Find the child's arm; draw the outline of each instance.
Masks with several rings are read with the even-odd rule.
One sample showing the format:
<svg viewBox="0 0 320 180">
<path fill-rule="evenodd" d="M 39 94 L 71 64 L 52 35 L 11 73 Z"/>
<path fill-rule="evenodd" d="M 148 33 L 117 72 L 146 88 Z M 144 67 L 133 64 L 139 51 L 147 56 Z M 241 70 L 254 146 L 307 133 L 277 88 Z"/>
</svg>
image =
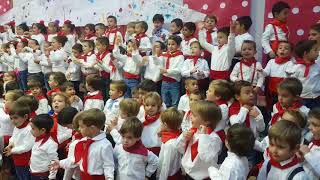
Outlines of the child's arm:
<svg viewBox="0 0 320 180">
<path fill-rule="evenodd" d="M 234 56 L 236 52 L 235 36 L 235 29 L 236 27 L 235 22 L 231 22 L 230 27 L 230 33 L 228 37 L 227 49 L 228 55 L 229 58 L 228 58 L 231 63 L 232 59 Z"/>
<path fill-rule="evenodd" d="M 81 65 L 85 68 L 93 68 L 96 63 L 96 56 L 94 55 L 92 56 L 89 57 L 91 58 L 87 58 L 87 59 L 86 63 L 85 61 L 81 61 Z M 90 57 L 94 57 L 92 58 Z"/>
<path fill-rule="evenodd" d="M 203 78 L 205 78 L 209 77 L 210 71 L 210 69 L 207 61 L 205 60 L 204 59 L 204 63 L 202 67 L 202 71 L 199 72 L 201 73 L 202 72 L 204 76 Z"/>
<path fill-rule="evenodd" d="M 201 46 L 208 51 L 212 53 L 214 50 L 214 46 L 211 44 L 207 42 L 205 36 L 206 38 L 206 33 L 204 29 L 200 31 L 199 32 L 199 41 Z"/>
<path fill-rule="evenodd" d="M 271 74 L 271 69 L 272 65 L 271 65 L 273 60 L 269 60 L 269 61 L 266 66 L 263 70 L 262 73 L 264 76 L 265 77 L 272 75 Z"/>
<path fill-rule="evenodd" d="M 190 131 L 185 131 L 187 132 L 184 132 L 181 134 L 180 135 L 177 139 L 176 144 L 176 146 L 175 146 L 180 153 L 183 154 L 185 153 L 187 144 L 186 143 L 192 139 L 193 135 L 194 134 Z"/>
<path fill-rule="evenodd" d="M 58 146 L 55 142 L 54 144 L 56 146 L 52 147 L 49 147 L 47 150 L 47 154 L 48 160 L 53 161 L 59 160 L 58 159 L 58 154 L 57 152 Z M 50 179 L 56 179 L 56 175 L 57 171 L 53 170 L 50 170 L 50 173 L 48 177 Z"/>
<path fill-rule="evenodd" d="M 108 145 L 104 146 L 104 147 L 101 152 L 100 156 L 102 159 L 103 163 L 104 175 L 107 180 L 111 179 L 112 180 L 114 179 L 114 171 L 115 167 L 113 155 L 113 149 L 110 143 L 108 141 Z"/>
<path fill-rule="evenodd" d="M 240 63 L 238 62 L 234 67 L 230 75 L 230 79 L 232 82 L 239 81 L 240 80 L 239 76 L 240 72 Z"/>
<path fill-rule="evenodd" d="M 274 32 L 274 30 L 271 24 L 268 24 L 265 28 L 265 30 L 262 35 L 261 42 L 263 48 L 266 54 L 267 54 L 272 58 L 276 57 L 275 56 L 275 51 L 274 53 L 270 45 L 270 40 L 271 36 Z"/>
<path fill-rule="evenodd" d="M 234 115 L 230 116 L 230 123 L 231 125 L 239 123 L 241 124 L 245 122 L 246 117 L 249 112 L 249 109 L 251 108 L 247 107 L 241 107 L 239 113 Z"/>
<path fill-rule="evenodd" d="M 118 130 L 114 129 L 113 128 L 110 132 L 110 136 L 111 135 L 113 139 L 116 144 L 121 144 L 122 142 L 122 137 Z"/>
<path fill-rule="evenodd" d="M 191 69 L 190 70 L 189 64 L 187 60 L 185 60 L 182 64 L 181 71 L 181 75 L 184 77 L 190 77 L 192 72 L 195 72 L 195 68 L 194 71 Z"/>
<path fill-rule="evenodd" d="M 132 59 L 138 66 L 142 66 L 143 64 L 142 60 L 142 56 L 140 55 L 138 51 L 133 51 L 132 54 Z"/>
<path fill-rule="evenodd" d="M 310 151 L 310 149 L 306 146 L 304 145 L 300 147 L 300 152 L 302 152 L 304 156 L 305 161 L 312 167 L 313 172 L 314 172 L 318 175 L 316 176 L 320 176 L 320 165 L 319 161 L 320 157 L 320 147 L 314 148 L 314 150 Z"/>
<path fill-rule="evenodd" d="M 261 73 L 262 67 L 260 63 L 257 63 L 257 70 L 256 68 L 257 74 L 257 85 L 256 86 L 260 88 L 262 88 L 264 81 L 264 76 L 262 72 Z"/>
<path fill-rule="evenodd" d="M 155 171 L 157 170 L 158 164 L 159 161 L 157 156 L 153 153 L 150 151 L 148 151 L 147 160 L 146 173 L 146 177 L 150 178 Z"/>
<path fill-rule="evenodd" d="M 270 160 L 266 160 L 266 162 L 265 160 L 262 166 L 259 171 L 259 173 L 257 179 L 258 180 L 267 180 L 267 165 L 269 161 Z"/>
<path fill-rule="evenodd" d="M 176 75 L 181 73 L 181 68 L 184 61 L 184 55 L 183 57 L 182 55 L 178 57 L 180 58 L 175 61 L 177 61 L 174 67 L 170 67 L 169 69 L 166 69 L 166 74 L 169 75 Z"/>
<path fill-rule="evenodd" d="M 128 55 L 122 55 L 120 52 L 119 45 L 116 44 L 114 47 L 113 52 L 113 56 L 120 61 L 124 63 L 126 63 L 128 57 L 126 56 Z"/>
<path fill-rule="evenodd" d="M 13 148 L 11 149 L 11 153 L 14 154 L 21 154 L 27 152 L 31 150 L 34 144 L 35 140 L 34 136 L 31 133 L 31 131 L 28 131 L 24 136 L 24 141 L 19 144 L 13 144 Z"/>
<path fill-rule="evenodd" d="M 257 131 L 260 132 L 264 131 L 265 127 L 264 119 L 262 114 L 260 110 L 255 106 L 253 106 L 249 113 L 250 115 L 250 116 L 254 117 L 254 119 L 257 123 Z"/>
</svg>

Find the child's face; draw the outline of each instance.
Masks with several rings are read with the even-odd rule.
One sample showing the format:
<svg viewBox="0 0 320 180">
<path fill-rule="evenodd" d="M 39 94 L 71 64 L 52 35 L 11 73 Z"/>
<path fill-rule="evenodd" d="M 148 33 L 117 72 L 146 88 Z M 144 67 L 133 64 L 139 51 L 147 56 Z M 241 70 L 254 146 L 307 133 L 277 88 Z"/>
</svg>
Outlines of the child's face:
<svg viewBox="0 0 320 180">
<path fill-rule="evenodd" d="M 136 48 L 137 50 L 136 44 L 130 41 L 127 46 L 127 51 L 128 53 L 132 53 Z"/>
<path fill-rule="evenodd" d="M 244 59 L 249 59 L 253 58 L 256 53 L 256 51 L 253 44 L 251 43 L 243 43 L 241 49 L 241 54 Z"/>
<path fill-rule="evenodd" d="M 50 74 L 48 81 L 48 83 L 51 89 L 53 89 L 57 87 L 58 87 L 58 82 L 55 81 L 53 76 L 51 75 Z"/>
<path fill-rule="evenodd" d="M 6 82 L 12 81 L 16 79 L 8 73 L 4 73 L 3 77 L 3 81 Z"/>
<path fill-rule="evenodd" d="M 52 103 L 52 107 L 55 113 L 59 113 L 62 109 L 66 107 L 67 105 L 64 98 L 58 95 L 57 95 L 53 98 Z"/>
<path fill-rule="evenodd" d="M 181 28 L 182 27 L 178 27 L 176 23 L 172 22 L 170 25 L 170 31 L 172 34 L 175 33 L 179 32 L 180 34 Z"/>
<path fill-rule="evenodd" d="M 313 137 L 315 140 L 319 140 L 320 138 L 320 120 L 313 117 L 310 117 L 308 120 L 309 124 L 309 128 L 313 135 Z"/>
<path fill-rule="evenodd" d="M 140 103 L 139 92 L 137 91 L 132 93 L 132 98 L 135 100 Z"/>
<path fill-rule="evenodd" d="M 120 92 L 115 85 L 111 84 L 110 86 L 109 95 L 112 100 L 113 98 L 113 100 L 118 98 L 122 96 L 121 90 Z"/>
<path fill-rule="evenodd" d="M 34 137 L 38 137 L 44 134 L 46 131 L 44 128 L 40 129 L 31 122 L 30 124 L 31 128 L 31 133 Z"/>
<path fill-rule="evenodd" d="M 65 93 L 69 96 L 74 96 L 76 93 L 74 87 L 70 87 L 72 86 L 68 87 L 67 86 Z"/>
<path fill-rule="evenodd" d="M 63 33 L 68 34 L 69 34 L 71 30 L 68 26 L 64 24 L 61 29 Z"/>
<path fill-rule="evenodd" d="M 191 120 L 192 128 L 198 128 L 202 125 L 206 125 L 204 126 L 208 125 L 201 119 L 200 115 L 192 110 L 191 111 Z"/>
<path fill-rule="evenodd" d="M 278 92 L 278 101 L 279 101 L 281 106 L 284 108 L 289 108 L 293 103 L 293 102 L 297 100 L 297 97 L 292 94 L 287 90 L 283 89 L 279 89 L 277 90 Z"/>
<path fill-rule="evenodd" d="M 107 19 L 108 25 L 109 28 L 114 28 L 116 25 L 116 21 L 112 18 L 109 18 Z"/>
<path fill-rule="evenodd" d="M 200 56 L 201 54 L 201 49 L 199 43 L 192 43 L 190 47 L 191 47 L 191 55 L 196 56 Z"/>
<path fill-rule="evenodd" d="M 137 143 L 140 139 L 140 138 L 135 137 L 134 138 L 133 133 L 126 133 L 121 135 L 122 137 L 122 144 L 124 148 L 128 148 L 131 147 Z"/>
<path fill-rule="evenodd" d="M 316 40 L 319 45 L 320 42 L 320 32 L 317 31 L 313 29 L 310 29 L 309 34 L 309 40 Z"/>
<path fill-rule="evenodd" d="M 215 102 L 219 100 L 220 98 L 220 96 L 218 96 L 215 94 L 215 90 L 214 87 L 210 86 L 206 92 L 206 98 L 208 101 Z"/>
<path fill-rule="evenodd" d="M 24 49 L 24 44 L 21 42 L 19 42 L 16 47 L 16 51 L 19 53 L 20 52 L 22 52 L 23 47 Z"/>
<path fill-rule="evenodd" d="M 39 34 L 40 33 L 40 29 L 35 25 L 33 25 L 32 28 L 32 33 L 35 34 Z"/>
<path fill-rule="evenodd" d="M 96 27 L 95 30 L 96 31 L 95 34 L 97 37 L 102 37 L 105 33 L 105 29 L 98 27 Z"/>
<path fill-rule="evenodd" d="M 52 42 L 52 46 L 54 50 L 57 50 L 61 48 L 62 46 L 61 42 L 60 44 L 56 39 L 53 39 Z"/>
<path fill-rule="evenodd" d="M 217 39 L 219 46 L 223 46 L 223 45 L 228 43 L 228 39 L 227 35 L 221 32 L 218 32 L 217 35 Z"/>
<path fill-rule="evenodd" d="M 206 18 L 205 21 L 205 28 L 208 30 L 212 30 L 216 25 L 216 23 L 214 19 L 210 18 Z"/>
<path fill-rule="evenodd" d="M 275 161 L 280 162 L 287 160 L 294 156 L 297 151 L 297 148 L 295 148 L 291 149 L 289 144 L 287 142 L 278 140 L 270 139 L 269 142 L 269 153 L 270 155 Z"/>
<path fill-rule="evenodd" d="M 242 87 L 240 91 L 240 95 L 236 95 L 236 98 L 243 106 L 244 104 L 249 105 L 253 105 L 254 103 L 254 94 L 253 87 L 251 86 L 244 86 L 246 87 Z"/>
<path fill-rule="evenodd" d="M 90 137 L 92 133 L 91 132 L 91 128 L 84 124 L 83 125 L 83 121 L 81 119 L 78 123 L 79 127 L 80 128 L 78 128 L 80 132 L 82 135 L 82 136 L 86 137 Z"/>
<path fill-rule="evenodd" d="M 189 80 L 189 82 L 187 82 L 186 87 L 185 86 L 187 92 L 191 93 L 195 92 L 199 89 L 197 80 Z"/>
<path fill-rule="evenodd" d="M 139 88 L 138 92 L 139 90 L 139 101 L 138 102 L 142 103 L 144 98 L 144 96 L 147 92 L 148 94 L 148 92 L 140 88 Z"/>
<path fill-rule="evenodd" d="M 9 109 L 13 102 L 12 98 L 6 94 L 4 98 L 4 105 L 5 109 Z"/>
<path fill-rule="evenodd" d="M 193 35 L 194 33 L 194 31 L 189 30 L 185 25 L 182 29 L 182 33 L 184 37 L 189 37 Z"/>
<path fill-rule="evenodd" d="M 304 59 L 310 60 L 314 60 L 317 59 L 318 55 L 319 57 L 319 53 L 318 46 L 316 45 L 314 45 L 310 51 L 305 53 Z"/>
<path fill-rule="evenodd" d="M 189 104 L 193 104 L 191 103 L 201 100 L 201 96 L 194 94 L 190 94 L 189 99 Z"/>
<path fill-rule="evenodd" d="M 72 49 L 72 53 L 74 57 L 79 57 L 81 54 L 78 50 Z"/>
<path fill-rule="evenodd" d="M 159 42 L 155 42 L 153 45 L 153 47 L 152 51 L 153 55 L 160 55 L 162 53 L 161 44 Z"/>
<path fill-rule="evenodd" d="M 10 115 L 10 118 L 12 123 L 15 127 L 19 127 L 20 126 L 27 120 L 28 116 L 29 115 L 22 116 L 22 117 L 18 115 Z"/>
<path fill-rule="evenodd" d="M 235 25 L 236 25 L 235 29 L 235 33 L 238 34 L 240 34 L 242 32 L 243 26 L 242 27 L 239 21 L 235 21 Z"/>
<path fill-rule="evenodd" d="M 32 48 L 34 50 L 39 49 L 39 44 L 38 46 L 34 40 L 29 40 L 28 43 L 28 47 Z"/>
<path fill-rule="evenodd" d="M 276 14 L 275 13 L 275 18 L 282 22 L 287 22 L 288 17 L 289 15 L 290 9 L 286 8 L 287 9 L 283 9 L 280 13 Z"/>
<path fill-rule="evenodd" d="M 48 25 L 48 28 L 47 29 L 49 34 L 53 34 L 57 32 L 56 25 L 55 27 L 54 23 L 50 22 Z"/>
<path fill-rule="evenodd" d="M 163 22 L 159 21 L 154 21 L 153 24 L 154 25 L 154 29 L 159 29 L 163 26 Z"/>
<path fill-rule="evenodd" d="M 135 32 L 135 26 L 128 26 L 126 30 L 126 32 L 130 35 L 134 34 Z"/>
<path fill-rule="evenodd" d="M 90 47 L 88 43 L 84 43 L 82 44 L 83 46 L 83 50 L 84 54 L 86 54 L 92 51 L 94 50 L 92 49 L 94 48 Z"/>
<path fill-rule="evenodd" d="M 152 116 L 153 116 L 159 112 L 160 108 L 159 103 L 158 103 L 151 99 L 148 100 L 147 98 L 146 101 L 144 103 L 144 108 L 147 115 Z"/>
<path fill-rule="evenodd" d="M 29 90 L 31 90 L 32 95 L 36 97 L 40 95 L 41 95 L 42 91 L 43 90 L 39 87 L 33 87 Z"/>
<path fill-rule="evenodd" d="M 277 55 L 282 58 L 287 57 L 289 57 L 291 53 L 291 47 L 289 43 L 280 43 L 277 50 Z"/>
<path fill-rule="evenodd" d="M 168 42 L 168 46 L 167 44 L 168 51 L 172 53 L 178 50 L 179 46 L 178 45 L 174 40 L 169 39 Z"/>
<path fill-rule="evenodd" d="M 16 26 L 16 31 L 17 35 L 21 35 L 20 36 L 24 34 L 24 33 L 23 29 L 18 26 L 17 28 Z"/>
<path fill-rule="evenodd" d="M 143 29 L 140 23 L 137 23 L 135 26 L 135 32 L 138 33 L 136 34 L 143 33 Z"/>
<path fill-rule="evenodd" d="M 104 45 L 98 41 L 96 41 L 96 45 L 95 43 L 96 48 L 100 54 L 101 53 L 102 53 L 106 51 L 107 47 L 108 46 Z"/>
<path fill-rule="evenodd" d="M 88 35 L 93 33 L 93 31 L 91 31 L 89 27 L 85 27 L 84 32 L 85 35 Z"/>
</svg>

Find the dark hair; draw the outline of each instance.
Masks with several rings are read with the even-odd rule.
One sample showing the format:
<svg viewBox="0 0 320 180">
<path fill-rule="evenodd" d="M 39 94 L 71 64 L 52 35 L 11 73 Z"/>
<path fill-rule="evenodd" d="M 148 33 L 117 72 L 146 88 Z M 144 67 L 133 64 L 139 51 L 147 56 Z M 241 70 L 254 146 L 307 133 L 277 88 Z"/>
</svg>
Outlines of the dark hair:
<svg viewBox="0 0 320 180">
<path fill-rule="evenodd" d="M 71 23 L 73 22 L 69 21 L 66 23 L 65 21 L 64 25 L 71 30 L 70 31 L 70 32 L 74 32 L 75 28 L 75 25 Z"/>
<path fill-rule="evenodd" d="M 275 141 L 284 141 L 289 144 L 290 148 L 290 149 L 294 149 L 296 146 L 300 144 L 301 140 L 301 128 L 298 127 L 296 123 L 290 121 L 282 120 L 281 121 L 277 121 L 269 130 L 268 134 L 269 138 L 270 141 L 274 140 Z"/>
<path fill-rule="evenodd" d="M 31 112 L 35 112 L 38 108 L 39 104 L 39 102 L 34 96 L 30 95 L 25 95 L 23 96 L 18 99 L 17 98 L 17 102 L 20 102 L 28 105 L 30 109 Z"/>
<path fill-rule="evenodd" d="M 144 21 L 141 21 L 137 24 L 141 24 L 140 25 L 144 30 L 144 32 L 147 32 L 148 28 L 148 24 Z"/>
<path fill-rule="evenodd" d="M 72 107 L 66 107 L 64 108 L 59 112 L 57 116 L 58 124 L 62 125 L 63 126 L 68 125 L 73 123 L 73 119 L 78 112 L 76 108 Z"/>
<path fill-rule="evenodd" d="M 288 3 L 281 1 L 279 1 L 273 5 L 272 8 L 272 13 L 275 18 L 275 15 L 281 13 L 282 10 L 286 9 L 290 9 L 290 7 Z"/>
<path fill-rule="evenodd" d="M 131 118 L 126 118 L 125 122 L 122 125 L 119 132 L 120 132 L 120 134 L 132 133 L 135 138 L 140 138 L 142 133 L 143 127 L 143 125 L 139 119 L 135 117 L 129 117 Z"/>
<path fill-rule="evenodd" d="M 87 24 L 83 27 L 85 28 L 89 28 L 89 30 L 95 32 L 95 25 L 91 23 Z"/>
<path fill-rule="evenodd" d="M 179 18 L 176 18 L 172 20 L 171 23 L 175 23 L 178 28 L 182 29 L 183 25 L 183 21 Z"/>
<path fill-rule="evenodd" d="M 255 41 L 249 40 L 244 40 L 241 47 L 243 46 L 243 44 L 247 43 L 248 44 L 252 44 L 254 48 L 255 51 L 256 49 L 256 45 Z"/>
<path fill-rule="evenodd" d="M 53 72 L 49 75 L 52 76 L 53 80 L 57 82 L 60 87 L 62 85 L 67 81 L 64 73 L 60 72 Z"/>
<path fill-rule="evenodd" d="M 157 41 L 154 43 L 159 43 L 160 45 L 161 50 L 164 50 L 162 51 L 166 50 L 166 45 L 161 41 Z"/>
<path fill-rule="evenodd" d="M 157 21 L 161 21 L 159 22 L 164 23 L 164 18 L 162 14 L 155 14 L 153 17 L 152 21 L 154 22 Z"/>
<path fill-rule="evenodd" d="M 83 53 L 83 46 L 82 45 L 77 43 L 78 44 L 73 45 L 72 48 L 73 49 L 80 53 Z"/>
<path fill-rule="evenodd" d="M 98 37 L 96 40 L 96 42 L 98 42 L 102 44 L 103 45 L 107 46 L 108 49 L 109 43 L 109 39 L 106 37 Z"/>
<path fill-rule="evenodd" d="M 251 129 L 246 127 L 245 125 L 237 123 L 237 124 L 232 125 L 228 130 L 227 134 L 226 139 L 230 148 L 230 151 L 238 155 L 239 156 L 247 156 L 252 153 L 253 147 L 255 142 L 255 138 L 253 133 Z"/>
<path fill-rule="evenodd" d="M 317 44 L 317 41 L 315 40 L 303 40 L 301 41 L 300 41 L 296 44 L 295 49 L 295 53 L 297 57 L 302 58 L 303 58 L 304 54 L 305 53 L 309 53 L 313 47 Z"/>
<path fill-rule="evenodd" d="M 72 82 L 68 81 L 64 83 L 60 88 L 61 91 L 64 92 L 65 92 L 67 88 L 72 87 L 74 88 L 74 84 Z"/>
<path fill-rule="evenodd" d="M 14 90 L 18 90 L 19 89 L 19 85 L 17 81 L 13 80 L 14 81 L 10 81 L 5 84 L 5 88 L 4 86 L 6 92 L 9 91 Z"/>
<path fill-rule="evenodd" d="M 29 108 L 28 104 L 22 102 L 16 101 L 11 105 L 11 107 L 9 109 L 9 115 L 16 115 L 20 117 L 24 117 L 25 115 L 29 115 L 31 113 L 30 106 Z"/>
<path fill-rule="evenodd" d="M 55 36 L 54 39 L 59 43 L 63 46 L 61 47 L 64 47 L 66 42 L 68 41 L 68 38 L 65 36 Z"/>
<path fill-rule="evenodd" d="M 34 88 L 41 88 L 41 90 L 43 86 L 41 82 L 40 81 L 32 80 L 28 82 L 28 87 L 29 89 Z"/>
<path fill-rule="evenodd" d="M 102 23 L 97 23 L 95 26 L 96 29 L 97 27 L 105 30 L 106 28 L 106 26 Z"/>
<path fill-rule="evenodd" d="M 21 90 L 15 89 L 17 90 L 13 90 L 7 91 L 5 95 L 4 96 L 6 96 L 8 94 L 12 95 L 11 96 L 11 100 L 14 101 L 15 101 L 24 95 L 23 91 Z"/>
<path fill-rule="evenodd" d="M 39 44 L 38 40 L 34 39 L 28 39 L 30 40 L 27 42 L 33 41 L 36 45 L 40 45 Z"/>
<path fill-rule="evenodd" d="M 282 43 L 285 43 L 290 45 L 290 49 L 292 52 L 294 48 L 294 44 L 288 41 L 279 41 L 279 45 Z M 279 46 L 277 47 L 279 48 Z"/>
<path fill-rule="evenodd" d="M 47 32 L 47 30 L 44 24 L 40 23 L 35 23 L 31 26 L 36 26 L 40 31 L 41 34 L 46 34 Z"/>
<path fill-rule="evenodd" d="M 49 134 L 54 124 L 54 122 L 51 116 L 47 114 L 40 114 L 36 116 L 35 116 L 31 121 L 33 125 L 37 127 L 38 129 L 42 129 L 42 128 L 46 130 L 46 134 Z"/>
<path fill-rule="evenodd" d="M 314 24 L 309 28 L 316 31 L 319 33 L 320 33 L 320 23 L 315 23 L 317 24 Z"/>
<path fill-rule="evenodd" d="M 252 24 L 252 21 L 250 16 L 242 16 L 236 19 L 238 20 L 235 21 L 238 21 L 241 27 L 242 24 L 243 25 L 245 30 L 248 31 L 250 28 Z"/>
<path fill-rule="evenodd" d="M 172 36 L 169 36 L 168 40 L 172 40 L 176 42 L 179 47 L 182 41 L 182 38 L 180 36 L 174 35 L 170 35 Z"/>
<path fill-rule="evenodd" d="M 195 32 L 196 30 L 196 24 L 192 22 L 187 22 L 185 23 L 184 23 L 183 27 L 185 27 L 192 32 Z"/>
<path fill-rule="evenodd" d="M 214 19 L 216 25 L 218 21 L 216 16 L 213 14 L 209 14 L 211 15 L 207 15 L 204 20 L 210 19 Z"/>
<path fill-rule="evenodd" d="M 102 90 L 102 89 L 104 85 L 104 83 L 101 77 L 95 74 L 91 74 L 87 76 L 86 79 L 86 83 L 95 90 Z"/>
<path fill-rule="evenodd" d="M 95 46 L 94 41 L 92 40 L 83 40 L 80 42 L 85 43 L 87 43 L 89 47 L 93 48 L 94 50 Z"/>
<path fill-rule="evenodd" d="M 278 88 L 278 89 L 282 90 L 286 90 L 287 91 L 294 96 L 300 96 L 302 92 L 303 86 L 300 80 L 299 79 L 290 77 L 291 78 L 287 78 L 283 80 L 283 81 L 279 83 Z"/>
<path fill-rule="evenodd" d="M 22 23 L 17 26 L 18 27 L 24 31 L 25 33 L 25 31 L 29 31 L 29 28 L 26 23 Z"/>
<path fill-rule="evenodd" d="M 144 80 L 139 84 L 139 88 L 142 90 L 149 92 L 157 92 L 158 87 L 157 86 L 157 85 L 154 81 L 146 79 Z"/>
<path fill-rule="evenodd" d="M 320 120 L 320 107 L 316 107 L 312 109 L 311 109 L 308 114 L 308 117 L 316 118 L 316 119 Z"/>
<path fill-rule="evenodd" d="M 240 95 L 241 91 L 242 88 L 245 87 L 252 86 L 250 82 L 242 80 L 235 82 L 233 88 L 234 94 L 236 95 Z"/>
<path fill-rule="evenodd" d="M 114 16 L 111 15 L 106 18 L 109 19 L 109 18 L 114 19 L 117 24 L 117 18 Z"/>
<path fill-rule="evenodd" d="M 218 29 L 217 33 L 222 33 L 226 35 L 227 36 L 229 36 L 230 32 L 230 27 L 222 27 Z"/>
</svg>

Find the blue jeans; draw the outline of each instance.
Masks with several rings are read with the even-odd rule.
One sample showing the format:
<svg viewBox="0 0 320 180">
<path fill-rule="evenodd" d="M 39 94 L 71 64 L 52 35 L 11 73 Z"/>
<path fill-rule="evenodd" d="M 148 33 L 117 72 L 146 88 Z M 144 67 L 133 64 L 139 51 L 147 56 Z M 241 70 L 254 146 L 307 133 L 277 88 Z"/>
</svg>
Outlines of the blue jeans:
<svg viewBox="0 0 320 180">
<path fill-rule="evenodd" d="M 19 71 L 18 80 L 19 85 L 20 89 L 23 89 L 21 90 L 26 91 L 28 88 L 27 83 L 28 71 L 26 70 L 22 71 Z"/>
<path fill-rule="evenodd" d="M 310 109 L 313 109 L 315 107 L 320 107 L 320 97 L 316 97 L 318 98 L 310 99 L 312 98 L 308 99 L 303 99 L 302 101 L 303 105 L 304 105 Z"/>
<path fill-rule="evenodd" d="M 45 87 L 47 91 L 50 91 L 51 89 L 48 82 L 50 74 L 51 73 L 48 73 L 43 75 L 44 79 L 44 81 Z"/>
<path fill-rule="evenodd" d="M 165 103 L 167 107 L 171 107 L 172 106 L 176 108 L 177 108 L 180 96 L 180 82 L 168 82 L 162 81 L 161 92 L 162 99 L 164 103 Z"/>
<path fill-rule="evenodd" d="M 29 166 L 17 166 L 15 167 L 16 175 L 16 179 L 19 180 L 30 180 L 31 178 L 30 172 L 29 170 Z"/>
<path fill-rule="evenodd" d="M 127 91 L 125 93 L 125 98 L 131 98 L 132 96 L 131 91 L 136 87 L 137 87 L 140 82 L 138 79 L 126 79 L 125 77 L 124 81 L 127 86 Z"/>
</svg>

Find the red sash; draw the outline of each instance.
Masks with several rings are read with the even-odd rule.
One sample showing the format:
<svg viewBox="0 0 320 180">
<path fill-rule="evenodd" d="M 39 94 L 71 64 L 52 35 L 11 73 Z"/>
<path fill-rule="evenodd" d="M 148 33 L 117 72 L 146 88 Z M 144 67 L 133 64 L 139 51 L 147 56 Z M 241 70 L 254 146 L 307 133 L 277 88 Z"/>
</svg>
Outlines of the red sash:
<svg viewBox="0 0 320 180">
<path fill-rule="evenodd" d="M 280 83 L 285 79 L 281 77 L 268 77 L 268 90 L 273 93 L 276 94 L 277 94 L 277 88 Z"/>
<path fill-rule="evenodd" d="M 228 80 L 230 76 L 230 72 L 228 71 L 220 71 L 210 70 L 210 78 L 213 79 L 221 79 Z"/>
<path fill-rule="evenodd" d="M 140 79 L 140 75 L 139 74 L 135 75 L 137 74 L 133 74 L 125 71 L 124 70 L 123 75 L 126 79 L 138 79 L 139 80 Z"/>
<path fill-rule="evenodd" d="M 301 101 L 295 101 L 292 105 L 292 106 L 287 109 L 284 109 L 278 101 L 276 104 L 276 109 L 279 111 L 273 115 L 271 121 L 271 125 L 275 124 L 278 120 L 278 119 L 282 117 L 282 115 L 286 112 L 284 111 L 291 110 L 296 110 L 298 109 L 303 105 L 299 102 Z"/>
</svg>

